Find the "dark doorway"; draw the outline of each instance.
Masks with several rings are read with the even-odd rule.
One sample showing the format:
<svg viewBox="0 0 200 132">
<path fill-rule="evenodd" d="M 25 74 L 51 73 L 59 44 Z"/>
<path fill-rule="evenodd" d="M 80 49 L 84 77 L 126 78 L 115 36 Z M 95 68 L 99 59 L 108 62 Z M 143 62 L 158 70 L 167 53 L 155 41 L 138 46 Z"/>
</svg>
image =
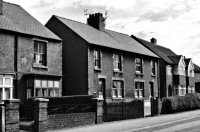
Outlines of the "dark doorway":
<svg viewBox="0 0 200 132">
<path fill-rule="evenodd" d="M 154 83 L 153 82 L 149 82 L 150 90 L 149 88 L 150 92 L 151 93 L 149 93 L 151 97 L 154 97 Z"/>
<path fill-rule="evenodd" d="M 172 92 L 172 87 L 169 83 L 168 88 L 168 96 L 171 97 L 173 93 Z"/>
<path fill-rule="evenodd" d="M 104 78 L 102 79 L 101 77 L 99 80 L 99 96 L 101 99 L 102 97 L 105 103 L 106 95 L 105 88 L 106 90 L 105 86 L 106 88 L 105 82 L 106 82 Z"/>
</svg>

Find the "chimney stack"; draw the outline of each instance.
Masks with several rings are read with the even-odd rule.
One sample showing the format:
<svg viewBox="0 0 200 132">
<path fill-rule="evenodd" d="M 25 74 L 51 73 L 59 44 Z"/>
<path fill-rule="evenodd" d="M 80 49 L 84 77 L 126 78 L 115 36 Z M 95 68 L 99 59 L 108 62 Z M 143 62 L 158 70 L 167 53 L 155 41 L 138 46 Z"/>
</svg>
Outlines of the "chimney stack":
<svg viewBox="0 0 200 132">
<path fill-rule="evenodd" d="M 150 39 L 151 43 L 156 44 L 157 44 L 157 40 L 154 38 L 152 38 Z"/>
<path fill-rule="evenodd" d="M 0 0 L 0 15 L 3 15 L 3 0 Z"/>
<path fill-rule="evenodd" d="M 90 14 L 88 19 L 87 20 L 87 24 L 99 30 L 104 30 L 105 28 L 105 19 L 102 14 L 103 13 L 96 13 L 94 14 Z"/>
</svg>

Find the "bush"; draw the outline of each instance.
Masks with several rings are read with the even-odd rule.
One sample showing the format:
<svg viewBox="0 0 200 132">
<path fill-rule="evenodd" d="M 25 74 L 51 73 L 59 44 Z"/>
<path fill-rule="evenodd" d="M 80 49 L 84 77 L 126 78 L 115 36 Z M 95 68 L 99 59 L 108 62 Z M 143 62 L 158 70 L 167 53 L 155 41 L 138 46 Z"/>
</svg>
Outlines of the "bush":
<svg viewBox="0 0 200 132">
<path fill-rule="evenodd" d="M 190 94 L 186 94 L 185 96 L 177 96 L 165 98 L 163 98 L 162 103 L 161 113 L 165 114 L 170 113 L 185 111 L 191 110 L 198 109 L 200 108 L 200 94 L 198 93 L 194 93 Z"/>
</svg>

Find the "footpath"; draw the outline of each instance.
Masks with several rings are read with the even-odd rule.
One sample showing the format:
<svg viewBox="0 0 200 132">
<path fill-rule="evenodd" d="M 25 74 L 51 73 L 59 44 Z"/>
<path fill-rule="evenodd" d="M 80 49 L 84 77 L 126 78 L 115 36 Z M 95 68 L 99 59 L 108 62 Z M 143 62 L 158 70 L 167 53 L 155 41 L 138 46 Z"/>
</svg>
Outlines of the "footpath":
<svg viewBox="0 0 200 132">
<path fill-rule="evenodd" d="M 152 129 L 156 127 L 163 127 L 166 125 L 170 125 L 185 122 L 190 122 L 196 120 L 200 120 L 200 110 L 195 110 L 193 111 L 183 112 L 179 113 L 163 115 L 152 117 L 139 118 L 135 119 L 126 120 L 110 122 L 106 122 L 102 124 L 86 126 L 77 127 L 75 128 L 71 128 L 56 130 L 49 130 L 46 132 L 124 132 L 141 131 L 149 129 Z"/>
</svg>

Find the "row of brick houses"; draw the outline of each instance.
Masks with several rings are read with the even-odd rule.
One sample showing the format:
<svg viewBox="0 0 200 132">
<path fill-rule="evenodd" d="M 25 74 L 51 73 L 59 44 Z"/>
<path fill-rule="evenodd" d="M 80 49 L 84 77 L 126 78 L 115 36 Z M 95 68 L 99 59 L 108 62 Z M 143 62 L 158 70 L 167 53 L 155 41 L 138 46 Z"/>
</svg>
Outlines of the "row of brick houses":
<svg viewBox="0 0 200 132">
<path fill-rule="evenodd" d="M 148 99 L 151 97 L 157 97 L 162 98 L 177 95 L 183 95 L 195 91 L 195 81 L 196 83 L 196 91 L 198 91 L 199 79 L 194 77 L 199 73 L 200 69 L 197 65 L 193 64 L 192 60 L 181 55 L 177 55 L 169 49 L 158 45 L 153 37 L 150 42 L 137 37 L 105 29 L 105 19 L 101 13 L 90 14 L 86 24 L 75 21 L 65 18 L 53 15 L 45 26 L 35 19 L 21 7 L 17 5 L 5 2 L 0 0 L 0 88 L 0 100 L 16 98 L 23 100 L 33 97 L 48 97 L 74 95 L 94 95 L 102 99 L 106 102 L 123 100 L 128 101 L 135 99 Z"/>
</svg>

